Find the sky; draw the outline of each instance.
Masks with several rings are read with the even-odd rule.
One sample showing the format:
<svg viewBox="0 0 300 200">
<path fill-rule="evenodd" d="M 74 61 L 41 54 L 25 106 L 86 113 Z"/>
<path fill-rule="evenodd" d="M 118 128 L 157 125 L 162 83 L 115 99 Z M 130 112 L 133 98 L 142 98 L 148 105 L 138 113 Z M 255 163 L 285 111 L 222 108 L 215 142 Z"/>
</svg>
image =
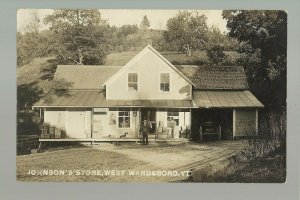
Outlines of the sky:
<svg viewBox="0 0 300 200">
<path fill-rule="evenodd" d="M 146 10 L 138 9 L 140 10 L 132 9 L 100 9 L 101 14 L 103 19 L 107 20 L 110 25 L 114 25 L 119 27 L 125 24 L 135 25 L 140 25 L 144 15 L 148 15 L 147 16 L 150 22 L 150 29 L 166 29 L 166 23 L 168 19 L 174 17 L 180 10 L 159 10 L 161 9 Z M 47 15 L 51 14 L 54 11 L 50 9 L 19 9 L 17 13 L 17 30 L 23 32 L 26 30 L 26 26 L 32 21 L 35 12 L 40 19 L 42 19 Z M 206 15 L 207 19 L 208 26 L 214 26 L 218 27 L 223 32 L 228 32 L 226 28 L 226 21 L 222 17 L 222 10 L 196 10 L 202 15 Z M 40 24 L 41 30 L 48 28 L 43 24 L 41 20 Z"/>
</svg>

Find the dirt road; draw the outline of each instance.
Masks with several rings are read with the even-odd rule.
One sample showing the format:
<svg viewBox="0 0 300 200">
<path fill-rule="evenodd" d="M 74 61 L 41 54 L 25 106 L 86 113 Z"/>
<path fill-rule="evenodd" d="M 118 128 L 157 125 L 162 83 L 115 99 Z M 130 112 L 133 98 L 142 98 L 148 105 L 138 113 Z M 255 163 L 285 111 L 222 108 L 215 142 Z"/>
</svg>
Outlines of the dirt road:
<svg viewBox="0 0 300 200">
<path fill-rule="evenodd" d="M 45 152 L 36 154 L 17 156 L 17 180 L 24 181 L 52 181 L 75 182 L 80 181 L 113 182 L 180 182 L 188 180 L 187 171 L 199 169 L 215 165 L 221 167 L 225 160 L 238 152 L 242 149 L 243 145 L 242 141 L 222 141 L 220 142 L 210 142 L 202 144 L 187 142 L 151 143 L 147 146 L 143 146 L 135 143 L 128 143 L 108 144 L 102 143 L 93 147 L 76 147 L 60 150 L 49 150 Z M 50 171 L 53 174 L 49 175 Z"/>
</svg>

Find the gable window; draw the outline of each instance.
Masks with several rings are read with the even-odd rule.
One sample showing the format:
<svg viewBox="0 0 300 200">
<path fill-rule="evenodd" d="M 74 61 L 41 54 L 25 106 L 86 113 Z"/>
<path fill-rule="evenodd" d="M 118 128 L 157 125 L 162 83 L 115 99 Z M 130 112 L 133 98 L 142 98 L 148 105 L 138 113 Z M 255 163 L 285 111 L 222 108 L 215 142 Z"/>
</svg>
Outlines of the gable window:
<svg viewBox="0 0 300 200">
<path fill-rule="evenodd" d="M 138 91 L 138 73 L 128 73 L 128 91 Z"/>
<path fill-rule="evenodd" d="M 160 76 L 160 91 L 166 92 L 170 91 L 170 74 L 168 73 L 161 73 Z"/>
<path fill-rule="evenodd" d="M 119 109 L 121 110 L 118 113 L 118 127 L 121 128 L 130 128 L 130 110 L 128 109 L 121 109 L 123 110 Z"/>
</svg>

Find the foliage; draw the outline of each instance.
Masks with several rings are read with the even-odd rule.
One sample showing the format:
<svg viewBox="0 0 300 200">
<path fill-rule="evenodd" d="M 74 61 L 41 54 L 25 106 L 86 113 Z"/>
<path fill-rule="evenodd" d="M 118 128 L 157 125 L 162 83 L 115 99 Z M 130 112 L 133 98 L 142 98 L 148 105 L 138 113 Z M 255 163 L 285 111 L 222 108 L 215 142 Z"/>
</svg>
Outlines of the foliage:
<svg viewBox="0 0 300 200">
<path fill-rule="evenodd" d="M 38 44 L 38 36 L 37 34 L 29 33 L 24 34 L 24 35 L 18 32 L 17 35 L 17 66 L 21 66 L 27 64 L 34 58 L 38 56 L 38 53 L 34 47 Z"/>
<path fill-rule="evenodd" d="M 221 65 L 223 61 L 226 57 L 226 54 L 224 52 L 224 47 L 218 44 L 214 45 L 213 45 L 208 49 L 207 50 L 207 55 L 209 58 L 209 59 L 213 65 Z"/>
<path fill-rule="evenodd" d="M 209 168 L 201 170 L 195 171 L 192 176 L 188 181 L 199 182 L 214 182 L 218 183 L 222 182 L 227 183 L 284 183 L 286 180 L 286 169 L 285 156 L 275 155 L 266 156 L 261 158 L 253 159 L 249 160 L 244 158 L 242 154 L 237 154 L 234 158 L 225 168 L 219 170 L 212 173 L 208 173 L 210 172 Z"/>
<path fill-rule="evenodd" d="M 192 55 L 189 57 L 186 56 L 186 54 L 179 54 L 176 52 L 162 52 L 162 55 L 169 61 L 173 64 L 178 65 L 184 64 L 191 65 L 205 65 L 210 63 L 205 51 L 194 51 Z M 113 66 L 115 65 L 119 66 L 120 65 L 124 65 L 138 53 L 140 51 L 127 51 L 125 52 L 117 52 L 111 53 L 106 57 L 105 62 L 104 64 Z M 226 52 L 227 54 L 231 54 L 233 52 Z"/>
<path fill-rule="evenodd" d="M 223 12 L 223 18 L 227 20 L 227 26 L 229 29 L 229 36 L 236 38 L 240 41 L 239 51 L 241 54 L 240 64 L 245 67 L 249 82 L 251 88 L 268 109 L 286 108 L 286 72 L 287 68 L 286 64 L 287 52 L 287 13 L 284 11 L 258 10 L 228 10 Z"/>
<path fill-rule="evenodd" d="M 214 26 L 212 26 L 208 31 L 208 39 L 206 45 L 205 44 L 206 49 L 209 49 L 217 45 L 222 47 L 224 51 L 229 51 L 233 50 L 236 51 L 238 47 L 238 41 L 234 38 L 229 37 L 226 33 L 222 33 L 218 27 Z"/>
<path fill-rule="evenodd" d="M 23 34 L 19 32 L 17 32 L 17 66 L 19 67 L 23 65 L 25 65 L 29 63 L 35 58 L 52 55 L 49 46 L 50 48 L 50 43 L 52 43 L 54 37 L 51 36 L 51 32 L 49 31 L 45 31 L 41 32 L 28 32 Z"/>
<path fill-rule="evenodd" d="M 117 31 L 117 36 L 118 38 L 123 37 L 127 37 L 129 35 L 134 34 L 138 32 L 138 28 L 137 25 L 124 25 L 120 27 Z"/>
<path fill-rule="evenodd" d="M 142 29 L 148 29 L 150 26 L 150 22 L 147 17 L 147 16 L 146 14 L 143 18 L 143 19 L 140 26 Z"/>
<path fill-rule="evenodd" d="M 208 40 L 206 44 L 206 48 L 207 56 L 208 56 L 210 60 L 212 65 L 236 65 L 236 59 L 231 58 L 227 59 L 228 55 L 224 52 L 226 51 L 237 50 L 238 44 L 236 39 L 228 37 L 225 33 L 221 33 L 220 29 L 214 26 L 209 29 L 208 38 Z"/>
<path fill-rule="evenodd" d="M 107 45 L 104 36 L 104 32 L 107 27 L 106 22 L 101 18 L 101 14 L 98 10 L 94 9 L 59 9 L 55 10 L 53 14 L 47 16 L 44 20 L 45 24 L 50 26 L 50 30 L 56 34 L 56 43 L 52 46 L 52 50 L 60 61 L 61 64 L 102 64 L 106 54 Z"/>
<path fill-rule="evenodd" d="M 175 47 L 178 52 L 185 50 L 187 55 L 191 55 L 191 50 L 195 48 L 195 50 L 204 48 L 207 40 L 208 39 L 207 35 L 208 29 L 206 16 L 197 14 L 199 13 L 197 12 L 194 13 L 186 11 L 178 13 L 175 17 L 171 18 L 167 21 L 167 30 L 164 35 L 165 40 L 171 44 Z"/>
<path fill-rule="evenodd" d="M 24 110 L 20 111 L 17 111 L 17 135 L 27 135 L 38 134 L 40 131 L 39 127 L 40 123 L 40 118 L 39 113 L 38 111 L 30 110 Z"/>
<path fill-rule="evenodd" d="M 37 88 L 36 83 L 37 82 L 33 82 L 29 84 L 26 84 L 18 85 L 17 90 L 17 108 L 20 109 L 26 109 L 30 108 L 33 104 L 34 103 L 39 100 L 43 93 L 41 89 Z"/>
</svg>

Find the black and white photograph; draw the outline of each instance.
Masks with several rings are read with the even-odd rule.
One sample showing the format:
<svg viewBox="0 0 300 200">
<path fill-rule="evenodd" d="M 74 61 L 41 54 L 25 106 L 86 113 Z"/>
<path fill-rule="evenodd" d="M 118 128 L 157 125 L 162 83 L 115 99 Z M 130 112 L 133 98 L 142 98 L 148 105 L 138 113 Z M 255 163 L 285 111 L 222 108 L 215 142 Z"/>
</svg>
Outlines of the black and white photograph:
<svg viewBox="0 0 300 200">
<path fill-rule="evenodd" d="M 287 171 L 286 163 L 287 147 L 286 142 L 287 120 L 287 30 L 288 12 L 284 10 L 203 10 L 181 9 L 47 9 L 20 9 L 16 10 L 16 56 L 17 105 L 16 138 L 16 180 L 20 182 L 83 182 L 118 183 L 285 183 Z"/>
</svg>

